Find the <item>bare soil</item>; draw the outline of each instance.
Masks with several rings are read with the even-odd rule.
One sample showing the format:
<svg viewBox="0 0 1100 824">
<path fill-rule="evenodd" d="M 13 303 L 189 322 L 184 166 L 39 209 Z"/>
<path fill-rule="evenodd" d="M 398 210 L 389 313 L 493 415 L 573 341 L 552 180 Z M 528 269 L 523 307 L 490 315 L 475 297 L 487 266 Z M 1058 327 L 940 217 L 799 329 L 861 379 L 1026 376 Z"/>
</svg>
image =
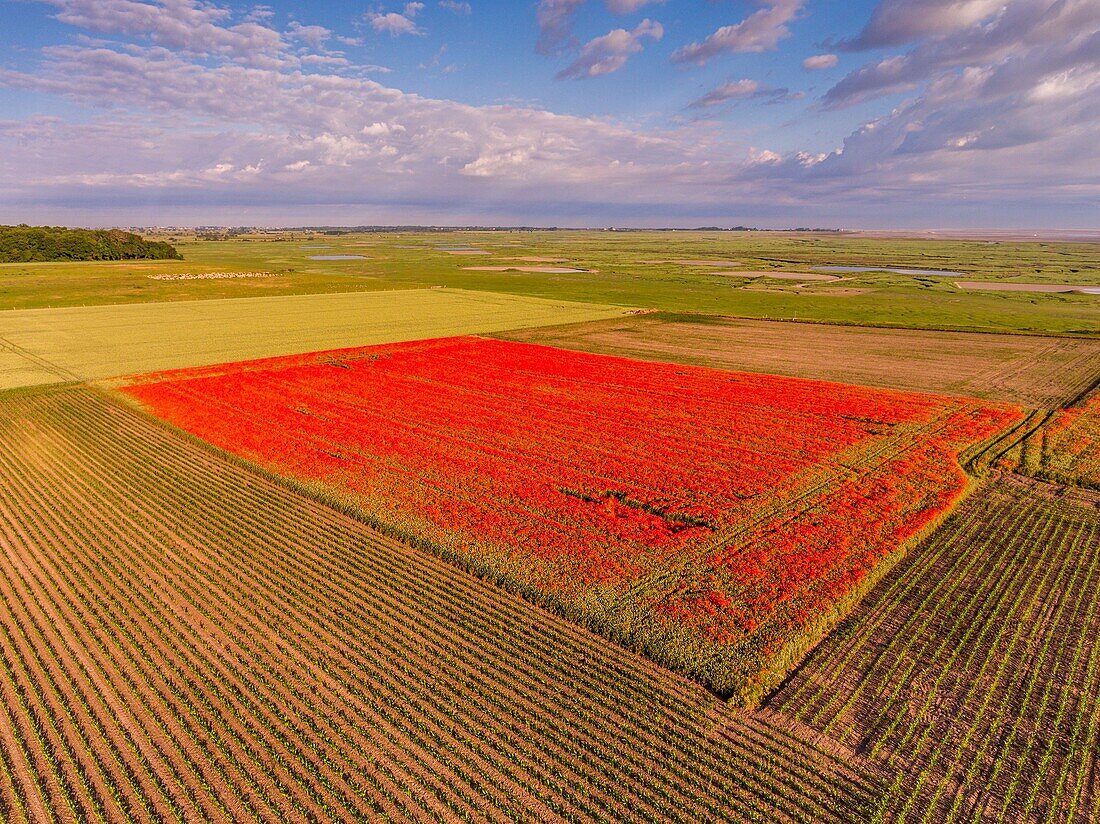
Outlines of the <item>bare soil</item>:
<svg viewBox="0 0 1100 824">
<path fill-rule="evenodd" d="M 885 329 L 656 313 L 619 319 L 503 333 L 501 337 L 621 356 L 703 365 L 733 370 L 770 373 L 907 390 L 954 394 L 1006 401 L 1033 408 L 1058 408 L 1093 383 L 1100 372 L 1100 340 L 1033 336 Z"/>
<path fill-rule="evenodd" d="M 1045 293 L 1071 293 L 1100 294 L 1100 285 L 1093 287 L 1086 286 L 1079 284 L 1056 284 L 1024 283 L 1008 281 L 958 281 L 954 284 L 961 289 Z"/>
<path fill-rule="evenodd" d="M 772 278 L 782 280 L 831 282 L 845 279 L 837 276 L 818 274 L 782 272 L 766 270 L 739 270 L 723 270 L 705 273 L 714 276 L 722 276 L 736 278 Z"/>
<path fill-rule="evenodd" d="M 783 280 L 803 281 L 814 282 L 832 282 L 842 280 L 845 278 L 836 276 L 817 274 L 778 272 L 765 272 L 762 276 Z"/>
</svg>

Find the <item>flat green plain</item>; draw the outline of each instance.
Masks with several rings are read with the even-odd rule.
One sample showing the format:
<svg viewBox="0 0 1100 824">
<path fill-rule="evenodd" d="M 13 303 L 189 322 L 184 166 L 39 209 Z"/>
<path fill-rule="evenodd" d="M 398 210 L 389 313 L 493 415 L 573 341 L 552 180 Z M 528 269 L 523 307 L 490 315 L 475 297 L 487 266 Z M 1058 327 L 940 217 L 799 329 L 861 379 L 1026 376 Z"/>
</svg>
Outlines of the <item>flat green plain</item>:
<svg viewBox="0 0 1100 824">
<path fill-rule="evenodd" d="M 0 312 L 0 389 L 76 380 L 85 381 L 159 370 L 332 349 L 607 318 L 622 314 L 622 308 L 448 289 L 407 290 L 77 307 Z"/>
<path fill-rule="evenodd" d="M 970 291 L 955 286 L 957 280 L 1100 286 L 1100 243 L 1027 240 L 956 240 L 885 237 L 828 233 L 730 232 L 495 231 L 423 232 L 335 234 L 296 232 L 239 235 L 227 240 L 201 240 L 191 235 L 157 237 L 174 242 L 185 260 L 113 263 L 0 264 L 0 309 L 277 295 L 378 291 L 434 286 L 562 300 L 761 319 L 795 319 L 829 323 L 950 330 L 1100 336 L 1100 295 Z M 820 266 L 892 267 L 962 273 L 958 275 L 904 275 L 885 271 L 840 273 L 843 279 L 805 283 L 767 277 L 767 273 L 808 273 Z M 268 272 L 271 277 L 156 280 L 155 275 Z M 580 272 L 519 270 L 538 266 L 584 269 Z M 350 260 L 313 260 L 331 254 L 360 256 Z"/>
</svg>

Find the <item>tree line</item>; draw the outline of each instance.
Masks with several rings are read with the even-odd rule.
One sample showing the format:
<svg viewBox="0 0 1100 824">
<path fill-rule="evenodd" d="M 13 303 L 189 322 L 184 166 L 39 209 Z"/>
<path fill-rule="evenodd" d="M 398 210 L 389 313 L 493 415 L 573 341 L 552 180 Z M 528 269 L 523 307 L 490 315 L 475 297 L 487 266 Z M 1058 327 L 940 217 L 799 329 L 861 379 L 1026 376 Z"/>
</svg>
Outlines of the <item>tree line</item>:
<svg viewBox="0 0 1100 824">
<path fill-rule="evenodd" d="M 64 227 L 32 226 L 23 224 L 16 226 L 0 226 L 0 262 L 32 262 L 78 260 L 182 259 L 175 247 L 166 242 L 146 240 L 137 234 L 116 229 L 104 230 L 77 229 Z"/>
</svg>

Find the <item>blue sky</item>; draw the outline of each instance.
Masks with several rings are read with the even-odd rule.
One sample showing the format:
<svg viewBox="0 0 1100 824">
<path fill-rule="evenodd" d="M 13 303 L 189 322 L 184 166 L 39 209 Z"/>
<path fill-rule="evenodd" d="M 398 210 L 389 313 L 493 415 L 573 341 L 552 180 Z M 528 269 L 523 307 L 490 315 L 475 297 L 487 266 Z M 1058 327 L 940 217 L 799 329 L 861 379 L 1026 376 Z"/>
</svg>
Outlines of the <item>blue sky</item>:
<svg viewBox="0 0 1100 824">
<path fill-rule="evenodd" d="M 0 46 L 0 221 L 35 220 L 74 223 L 525 223 L 571 225 L 812 225 L 879 228 L 1099 227 L 1100 156 L 1093 137 L 1100 122 L 1100 5 L 1091 0 L 584 0 L 271 3 L 261 6 L 209 0 L 4 0 Z"/>
</svg>

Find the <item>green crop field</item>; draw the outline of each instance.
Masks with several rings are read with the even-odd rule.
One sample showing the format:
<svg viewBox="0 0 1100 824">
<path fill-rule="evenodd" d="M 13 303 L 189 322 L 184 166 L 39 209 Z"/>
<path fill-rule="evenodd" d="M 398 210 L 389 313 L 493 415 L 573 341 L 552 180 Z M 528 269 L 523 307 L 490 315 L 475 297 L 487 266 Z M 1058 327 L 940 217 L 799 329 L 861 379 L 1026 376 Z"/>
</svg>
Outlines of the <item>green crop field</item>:
<svg viewBox="0 0 1100 824">
<path fill-rule="evenodd" d="M 0 312 L 0 389 L 65 380 L 92 380 L 133 373 L 352 346 L 501 330 L 513 328 L 610 317 L 623 312 L 618 308 L 476 292 L 419 289 L 413 290 L 83 307 Z"/>
<path fill-rule="evenodd" d="M 871 819 L 882 791 L 875 776 L 864 776 L 834 756 L 761 719 L 733 711 L 705 691 L 551 614 L 254 473 L 87 388 L 51 388 L 0 393 L 0 819 L 7 821 L 301 821 L 454 820 L 601 821 L 638 819 L 679 822 L 741 820 L 847 824 Z"/>
<path fill-rule="evenodd" d="M 0 309 L 263 295 L 380 290 L 434 285 L 545 298 L 757 318 L 780 318 L 905 327 L 1100 335 L 1100 295 L 973 291 L 956 287 L 959 280 L 1100 286 L 1100 247 L 1087 243 L 876 238 L 853 235 L 734 232 L 494 232 L 250 235 L 215 241 L 167 236 L 185 257 L 184 261 L 105 263 L 0 265 Z M 841 280 L 800 282 L 765 277 L 767 273 L 816 272 L 811 267 L 836 265 L 924 269 L 959 273 L 963 275 L 910 275 L 882 272 L 837 273 Z M 157 275 L 261 272 L 273 277 L 154 281 Z M 582 272 L 525 272 L 519 268 L 584 268 Z M 356 255 L 353 260 L 312 260 L 330 255 Z M 699 265 L 706 262 L 737 262 L 739 266 Z"/>
<path fill-rule="evenodd" d="M 852 749 L 874 766 L 894 772 L 890 822 L 1094 822 L 1100 814 L 1097 707 L 1100 700 L 1100 646 L 1094 643 L 1100 628 L 1100 496 L 1080 491 L 1067 494 L 1057 487 L 1011 476 L 991 482 L 965 504 L 937 535 L 911 554 L 808 660 L 768 706 Z"/>
</svg>

